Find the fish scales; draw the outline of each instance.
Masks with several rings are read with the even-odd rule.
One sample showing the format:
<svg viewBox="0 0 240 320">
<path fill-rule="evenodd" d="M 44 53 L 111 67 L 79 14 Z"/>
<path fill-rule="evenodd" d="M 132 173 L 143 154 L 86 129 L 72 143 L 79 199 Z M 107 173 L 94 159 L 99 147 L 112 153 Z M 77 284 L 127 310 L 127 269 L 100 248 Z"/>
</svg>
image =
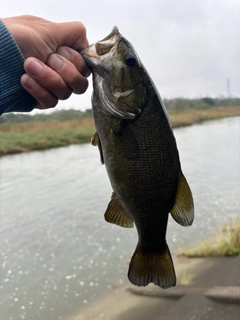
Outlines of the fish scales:
<svg viewBox="0 0 240 320">
<path fill-rule="evenodd" d="M 105 162 L 113 186 L 113 190 L 122 197 L 123 202 L 126 206 L 125 210 L 132 216 L 131 212 L 137 212 L 134 217 L 134 221 L 139 231 L 139 236 L 143 246 L 150 246 L 149 250 L 161 251 L 165 246 L 165 232 L 159 232 L 162 228 L 166 230 L 166 223 L 167 217 L 166 213 L 170 211 L 174 204 L 175 197 L 178 179 L 179 164 L 178 163 L 178 157 L 174 156 L 174 152 L 169 152 L 169 145 L 174 142 L 174 138 L 171 132 L 171 137 L 165 134 L 164 125 L 161 126 L 162 122 L 166 122 L 165 117 L 157 119 L 155 113 L 152 113 L 151 106 L 144 110 L 140 120 L 132 124 L 128 124 L 134 134 L 138 136 L 139 154 L 137 157 L 137 162 L 134 158 L 131 162 L 119 153 L 117 145 L 119 141 L 118 138 L 111 134 L 111 127 L 107 133 L 108 139 L 100 139 L 103 141 L 108 141 L 105 146 L 104 142 L 102 147 L 106 149 L 105 154 L 111 153 L 110 164 L 107 159 Z M 144 120 L 145 112 L 149 114 L 149 118 L 157 124 L 148 126 Z M 166 138 L 164 142 L 163 139 L 160 147 L 156 142 L 156 137 L 164 134 Z M 101 138 L 101 127 L 96 125 L 97 130 Z M 114 166 L 115 162 L 120 162 L 122 166 L 118 167 Z M 158 164 L 161 162 L 166 163 L 164 167 Z"/>
<path fill-rule="evenodd" d="M 180 225 L 187 226 L 192 224 L 194 216 L 194 208 L 192 194 L 187 182 L 182 172 L 176 143 L 165 107 L 150 77 L 145 69 L 131 44 L 123 37 L 115 26 L 109 36 L 85 49 L 81 53 L 86 62 L 91 68 L 93 75 L 93 92 L 92 103 L 96 132 L 92 139 L 92 144 L 98 146 L 102 163 L 104 163 L 113 189 L 113 193 L 105 214 L 106 221 L 125 227 L 132 227 L 135 223 L 138 234 L 138 243 L 130 263 L 128 275 L 130 281 L 135 285 L 144 286 L 151 282 L 163 288 L 167 288 L 176 285 L 176 277 L 171 255 L 166 242 L 166 232 L 169 213 Z"/>
</svg>

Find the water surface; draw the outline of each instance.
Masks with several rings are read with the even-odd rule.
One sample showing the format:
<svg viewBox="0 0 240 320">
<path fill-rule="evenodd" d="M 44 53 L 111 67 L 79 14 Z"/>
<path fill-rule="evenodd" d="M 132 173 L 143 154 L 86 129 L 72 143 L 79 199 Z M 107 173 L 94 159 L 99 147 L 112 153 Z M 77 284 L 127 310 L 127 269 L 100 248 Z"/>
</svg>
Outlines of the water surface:
<svg viewBox="0 0 240 320">
<path fill-rule="evenodd" d="M 84 144 L 49 150 L 8 156 L 0 158 L 0 219 L 1 277 L 0 281 L 1 319 L 7 320 L 28 319 L 40 319 L 44 320 L 69 319 L 74 314 L 103 296 L 128 283 L 127 276 L 128 266 L 126 262 L 131 257 L 137 242 L 136 229 L 126 229 L 106 223 L 103 216 L 111 195 L 111 189 L 104 166 L 100 164 L 98 149 L 88 144 Z M 167 237 L 170 249 L 173 255 L 180 246 L 184 246 L 197 242 L 216 231 L 216 227 L 232 220 L 240 215 L 240 116 L 175 130 L 183 171 L 189 182 L 194 196 L 196 215 L 193 227 L 183 228 L 170 218 Z"/>
</svg>

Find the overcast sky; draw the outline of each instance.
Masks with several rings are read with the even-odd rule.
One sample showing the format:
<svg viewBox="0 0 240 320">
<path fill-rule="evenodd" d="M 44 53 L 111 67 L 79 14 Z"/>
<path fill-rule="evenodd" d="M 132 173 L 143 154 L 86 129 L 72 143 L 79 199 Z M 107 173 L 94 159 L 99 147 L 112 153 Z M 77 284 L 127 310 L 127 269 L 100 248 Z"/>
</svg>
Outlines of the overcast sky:
<svg viewBox="0 0 240 320">
<path fill-rule="evenodd" d="M 90 43 L 96 42 L 109 34 L 113 26 L 117 25 L 120 31 L 134 46 L 140 58 L 157 86 L 162 97 L 167 98 L 182 97 L 191 98 L 208 96 L 212 97 L 227 96 L 227 79 L 229 79 L 231 96 L 240 97 L 240 0 L 123 0 L 6 0 L 1 3 L 0 15 L 3 17 L 26 14 L 35 15 L 55 22 L 78 20 L 83 22 L 87 29 L 88 38 Z M 92 89 L 91 82 L 87 93 L 82 96 L 74 96 L 66 101 L 60 102 L 59 107 L 87 109 L 91 107 L 90 98 Z"/>
</svg>

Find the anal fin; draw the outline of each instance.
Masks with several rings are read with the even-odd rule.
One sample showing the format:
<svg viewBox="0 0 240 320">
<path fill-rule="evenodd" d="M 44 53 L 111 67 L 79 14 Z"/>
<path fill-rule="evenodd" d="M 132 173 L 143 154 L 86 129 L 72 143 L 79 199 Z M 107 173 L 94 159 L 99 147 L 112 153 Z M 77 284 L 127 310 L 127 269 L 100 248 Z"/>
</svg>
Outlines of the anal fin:
<svg viewBox="0 0 240 320">
<path fill-rule="evenodd" d="M 175 200 L 175 204 L 170 212 L 174 220 L 178 223 L 183 226 L 190 226 L 192 223 L 194 219 L 194 204 L 192 194 L 190 188 L 186 179 L 182 172 L 183 171 L 180 171 L 179 176 L 178 188 Z"/>
<path fill-rule="evenodd" d="M 113 192 L 111 200 L 109 204 L 105 213 L 105 220 L 110 223 L 111 223 L 124 227 L 128 228 L 132 228 L 133 226 L 133 219 L 126 214 L 119 203 L 119 202 L 115 193 Z"/>
</svg>

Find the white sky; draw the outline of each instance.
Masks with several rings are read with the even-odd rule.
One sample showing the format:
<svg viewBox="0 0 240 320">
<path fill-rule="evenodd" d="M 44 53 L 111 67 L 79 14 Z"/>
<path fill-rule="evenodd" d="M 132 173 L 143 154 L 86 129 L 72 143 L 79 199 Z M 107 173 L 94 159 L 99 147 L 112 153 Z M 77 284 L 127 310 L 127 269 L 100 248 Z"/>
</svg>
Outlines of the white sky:
<svg viewBox="0 0 240 320">
<path fill-rule="evenodd" d="M 1 2 L 0 16 L 3 17 L 26 14 L 35 15 L 55 22 L 78 20 L 83 22 L 87 29 L 88 38 L 90 43 L 96 42 L 109 34 L 113 26 L 117 25 L 120 31 L 134 46 L 140 58 L 157 86 L 162 97 L 167 98 L 182 97 L 191 98 L 207 96 L 215 97 L 227 95 L 227 79 L 230 79 L 230 92 L 232 96 L 240 96 L 240 0 L 123 0 L 6 0 Z M 90 80 L 90 85 L 87 93 L 81 96 L 74 96 L 67 100 L 59 103 L 59 107 L 85 109 L 91 107 L 90 97 L 92 89 Z"/>
</svg>

